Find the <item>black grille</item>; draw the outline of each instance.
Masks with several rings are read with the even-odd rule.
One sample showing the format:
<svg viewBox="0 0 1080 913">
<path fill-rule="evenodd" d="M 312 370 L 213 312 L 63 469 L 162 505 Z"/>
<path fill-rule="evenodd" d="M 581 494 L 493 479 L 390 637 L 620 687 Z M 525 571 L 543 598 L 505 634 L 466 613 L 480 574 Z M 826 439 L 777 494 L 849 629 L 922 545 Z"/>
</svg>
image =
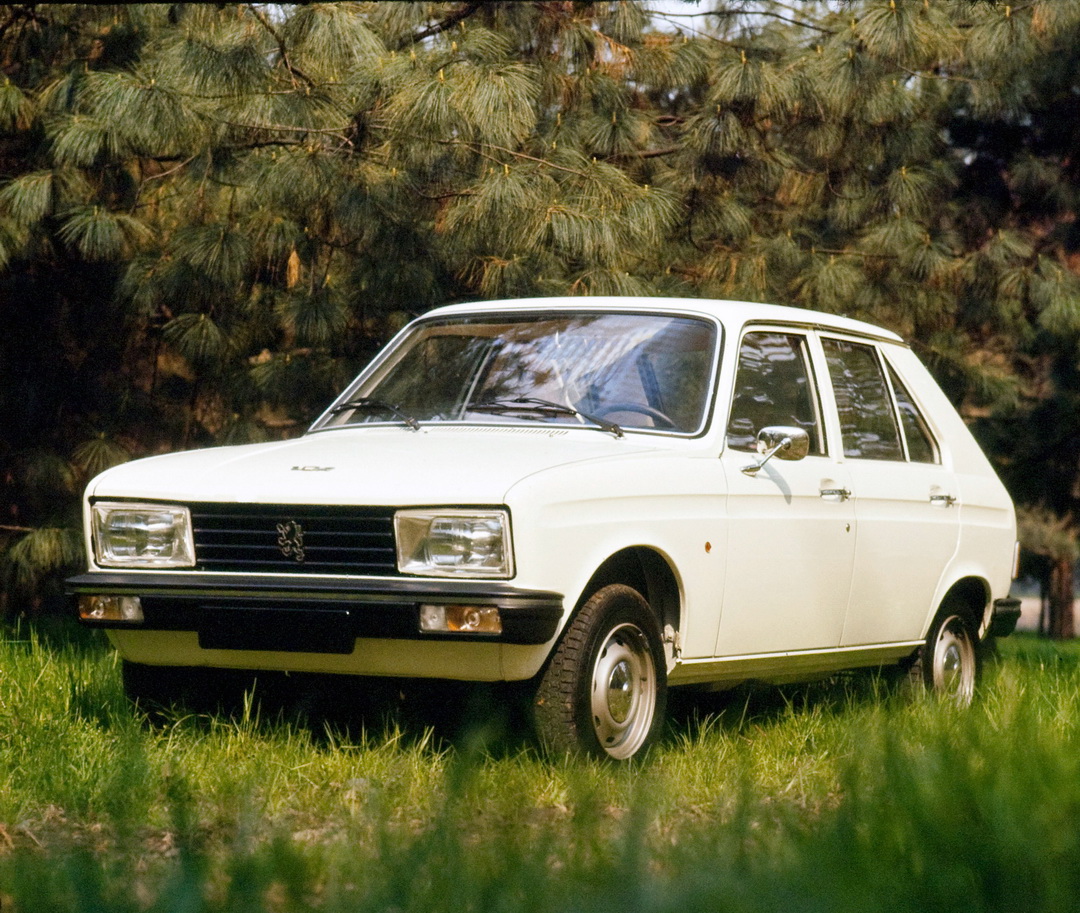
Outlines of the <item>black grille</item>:
<svg viewBox="0 0 1080 913">
<path fill-rule="evenodd" d="M 200 570 L 281 573 L 397 575 L 392 508 L 267 505 L 196 504 L 191 506 L 197 565 Z"/>
</svg>

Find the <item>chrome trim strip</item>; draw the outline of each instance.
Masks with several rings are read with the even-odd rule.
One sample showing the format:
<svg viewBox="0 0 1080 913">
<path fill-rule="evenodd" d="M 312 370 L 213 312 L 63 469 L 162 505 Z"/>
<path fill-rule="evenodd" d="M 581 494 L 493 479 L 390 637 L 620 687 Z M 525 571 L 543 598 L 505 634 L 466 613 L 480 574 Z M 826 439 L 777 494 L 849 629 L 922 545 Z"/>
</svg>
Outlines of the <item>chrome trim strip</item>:
<svg viewBox="0 0 1080 913">
<path fill-rule="evenodd" d="M 673 685 L 712 682 L 729 682 L 734 683 L 755 679 L 775 683 L 801 680 L 808 674 L 833 672 L 848 669 L 894 663 L 906 657 L 923 645 L 922 639 L 891 643 L 811 650 L 683 660 L 668 674 L 669 683 Z"/>
</svg>

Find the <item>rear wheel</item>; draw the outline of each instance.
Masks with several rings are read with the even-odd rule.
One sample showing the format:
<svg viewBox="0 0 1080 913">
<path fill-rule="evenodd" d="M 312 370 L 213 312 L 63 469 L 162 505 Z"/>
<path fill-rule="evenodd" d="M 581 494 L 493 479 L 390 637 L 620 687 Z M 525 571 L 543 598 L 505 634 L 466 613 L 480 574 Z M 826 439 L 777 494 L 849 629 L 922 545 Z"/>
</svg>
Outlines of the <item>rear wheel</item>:
<svg viewBox="0 0 1080 913">
<path fill-rule="evenodd" d="M 534 703 L 534 723 L 543 748 L 554 754 L 583 752 L 590 755 L 625 760 L 644 750 L 657 736 L 662 725 L 666 694 L 666 669 L 659 623 L 644 598 L 633 588 L 613 584 L 596 592 L 568 625 L 541 678 Z"/>
<path fill-rule="evenodd" d="M 964 615 L 945 609 L 938 615 L 911 669 L 912 680 L 929 690 L 961 706 L 969 706 L 973 700 L 979 669 L 979 659 L 976 634 L 970 622 Z"/>
</svg>

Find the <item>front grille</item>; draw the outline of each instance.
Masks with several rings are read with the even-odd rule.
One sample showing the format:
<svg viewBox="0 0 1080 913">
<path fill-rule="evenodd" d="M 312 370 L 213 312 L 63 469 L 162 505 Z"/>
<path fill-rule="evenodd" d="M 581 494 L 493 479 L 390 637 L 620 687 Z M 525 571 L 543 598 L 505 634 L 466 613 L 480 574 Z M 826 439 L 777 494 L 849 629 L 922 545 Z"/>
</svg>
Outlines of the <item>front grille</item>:
<svg viewBox="0 0 1080 913">
<path fill-rule="evenodd" d="M 191 504 L 197 567 L 206 571 L 328 574 L 397 575 L 392 508 L 274 505 Z"/>
</svg>

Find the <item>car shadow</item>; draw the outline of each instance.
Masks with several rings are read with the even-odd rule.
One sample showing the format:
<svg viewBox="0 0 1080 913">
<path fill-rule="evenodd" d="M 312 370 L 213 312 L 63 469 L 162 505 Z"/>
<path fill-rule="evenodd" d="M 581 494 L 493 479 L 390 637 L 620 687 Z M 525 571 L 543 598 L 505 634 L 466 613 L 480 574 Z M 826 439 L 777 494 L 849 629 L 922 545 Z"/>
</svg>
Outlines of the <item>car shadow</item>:
<svg viewBox="0 0 1080 913">
<path fill-rule="evenodd" d="M 696 740 L 703 733 L 719 729 L 730 732 L 739 731 L 749 726 L 767 725 L 795 712 L 812 711 L 839 712 L 848 708 L 901 699 L 905 693 L 910 693 L 906 672 L 896 667 L 879 669 L 845 671 L 820 680 L 795 684 L 775 685 L 752 681 L 721 691 L 697 689 L 691 687 L 673 688 L 669 691 L 665 740 L 669 744 Z"/>
<path fill-rule="evenodd" d="M 510 755 L 530 745 L 527 692 L 521 687 L 434 680 L 393 679 L 307 673 L 257 672 L 211 669 L 157 669 L 154 692 L 160 696 L 139 698 L 134 704 L 150 726 L 168 724 L 181 716 L 210 725 L 214 719 L 243 720 L 271 730 L 282 725 L 306 731 L 314 743 L 340 744 L 342 739 L 359 741 L 370 738 L 391 737 L 404 744 L 426 744 L 436 751 L 452 748 L 472 754 Z"/>
</svg>

